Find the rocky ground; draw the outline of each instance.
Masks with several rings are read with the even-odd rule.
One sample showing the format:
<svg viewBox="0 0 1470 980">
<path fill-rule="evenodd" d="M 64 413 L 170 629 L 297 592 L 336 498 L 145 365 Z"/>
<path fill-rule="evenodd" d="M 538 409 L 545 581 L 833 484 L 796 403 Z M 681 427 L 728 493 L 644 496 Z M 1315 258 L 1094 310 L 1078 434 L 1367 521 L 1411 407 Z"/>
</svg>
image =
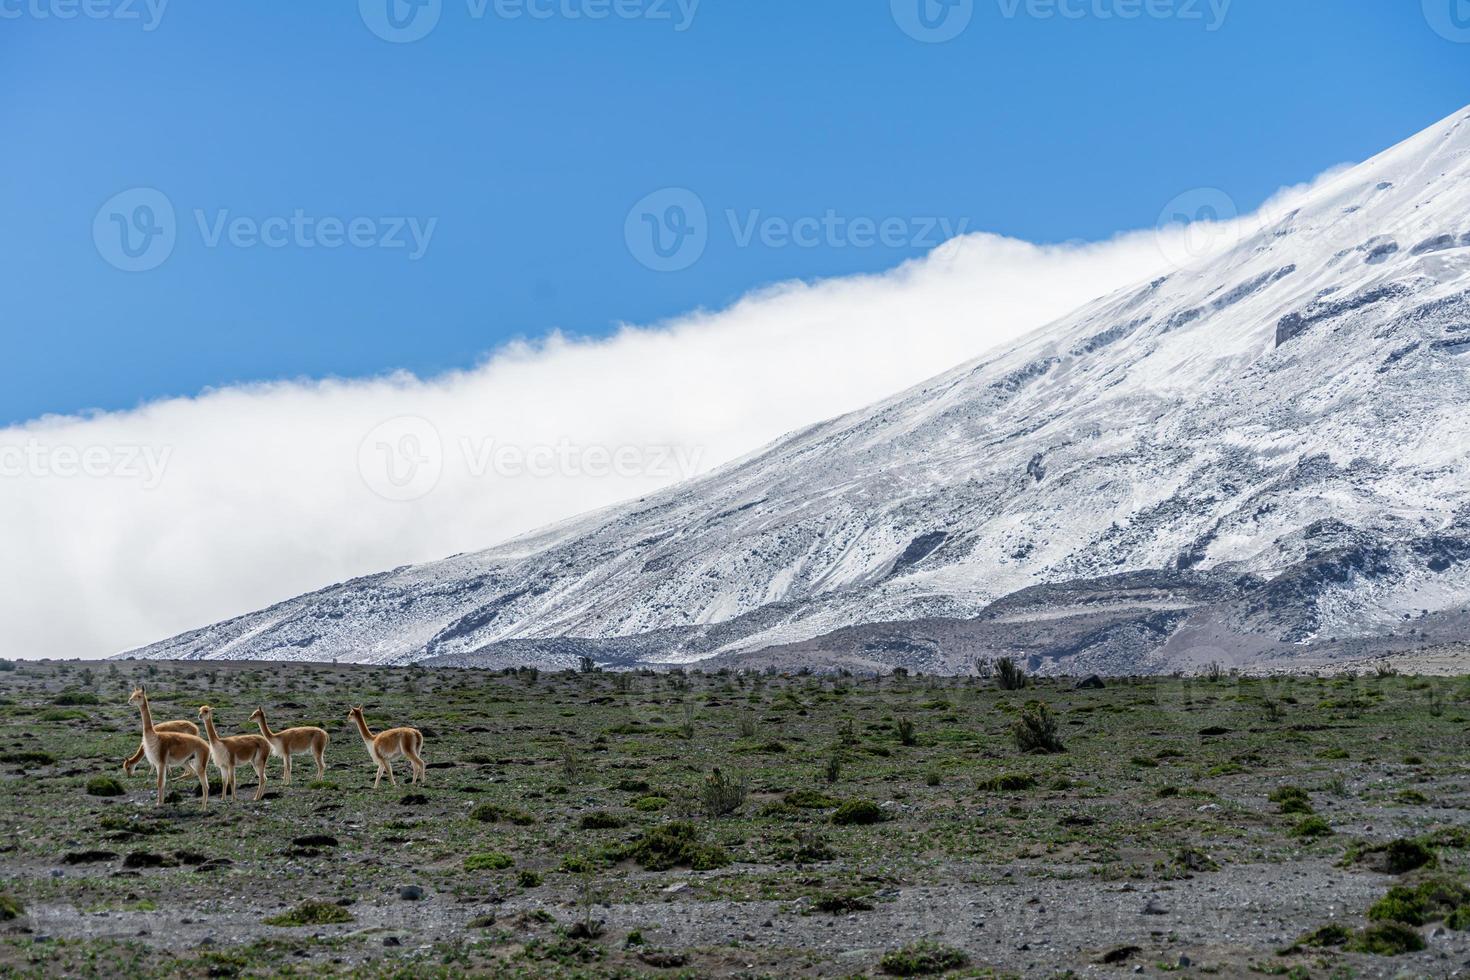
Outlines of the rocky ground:
<svg viewBox="0 0 1470 980">
<path fill-rule="evenodd" d="M 1451 976 L 1470 971 L 1470 837 L 1466 753 L 1470 682 L 1460 678 L 1394 676 L 1113 680 L 1098 690 L 1053 677 L 1003 691 L 995 679 L 744 674 L 551 674 L 224 663 L 23 663 L 0 670 L 0 975 L 211 976 L 349 973 L 372 976 L 765 976 L 814 975 L 1115 976 L 1141 974 L 1321 977 Z M 195 716 L 199 704 L 213 703 L 222 729 L 245 731 L 250 710 L 262 703 L 276 724 L 322 724 L 332 735 L 324 781 L 301 758 L 288 788 L 273 760 L 265 800 L 254 803 L 254 775 L 241 776 L 242 800 L 199 802 L 195 784 L 175 773 L 166 805 L 156 808 L 146 765 L 126 779 L 119 762 L 138 745 L 138 715 L 125 701 L 135 684 L 147 683 L 157 719 Z M 373 789 L 367 756 L 344 716 L 353 702 L 377 725 L 416 724 L 426 732 L 427 784 Z M 1021 751 L 1048 741 L 1046 719 L 1030 701 L 1048 704 L 1056 752 Z"/>
</svg>

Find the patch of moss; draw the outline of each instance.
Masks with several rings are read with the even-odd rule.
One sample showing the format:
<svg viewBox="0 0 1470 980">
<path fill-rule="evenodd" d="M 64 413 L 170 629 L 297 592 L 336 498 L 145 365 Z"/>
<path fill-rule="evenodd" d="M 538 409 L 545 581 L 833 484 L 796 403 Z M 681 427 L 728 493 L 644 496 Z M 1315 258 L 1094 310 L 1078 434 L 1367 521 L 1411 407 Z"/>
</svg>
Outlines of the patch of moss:
<svg viewBox="0 0 1470 980">
<path fill-rule="evenodd" d="M 698 871 L 710 870 L 728 865 L 732 861 L 727 853 L 717 845 L 701 841 L 698 829 L 690 822 L 674 821 L 654 828 L 644 833 L 623 851 L 623 856 L 630 858 L 647 870 L 660 871 L 682 866 Z"/>
<path fill-rule="evenodd" d="M 885 974 L 904 977 L 934 975 L 965 967 L 969 962 L 969 956 L 962 951 L 930 941 L 924 940 L 884 954 L 879 963 L 879 969 Z"/>
<path fill-rule="evenodd" d="M 497 870 L 504 870 L 514 866 L 514 860 L 509 856 L 500 852 L 484 852 L 467 856 L 462 863 L 465 871 Z"/>
<path fill-rule="evenodd" d="M 126 795 L 126 788 L 115 778 L 108 776 L 97 776 L 88 781 L 85 788 L 87 795 L 102 797 L 114 797 Z"/>
<path fill-rule="evenodd" d="M 1426 942 L 1415 928 L 1396 922 L 1381 922 L 1369 926 L 1354 936 L 1345 947 L 1349 951 L 1382 956 L 1394 956 L 1426 949 Z"/>
<path fill-rule="evenodd" d="M 839 825 L 870 825 L 883 822 L 885 815 L 881 808 L 871 800 L 853 799 L 842 803 L 831 817 L 832 823 Z"/>
<path fill-rule="evenodd" d="M 301 904 L 287 912 L 264 920 L 267 925 L 283 927 L 297 927 L 348 923 L 354 921 L 354 917 L 344 908 L 333 903 L 314 901 L 310 901 Z"/>
</svg>

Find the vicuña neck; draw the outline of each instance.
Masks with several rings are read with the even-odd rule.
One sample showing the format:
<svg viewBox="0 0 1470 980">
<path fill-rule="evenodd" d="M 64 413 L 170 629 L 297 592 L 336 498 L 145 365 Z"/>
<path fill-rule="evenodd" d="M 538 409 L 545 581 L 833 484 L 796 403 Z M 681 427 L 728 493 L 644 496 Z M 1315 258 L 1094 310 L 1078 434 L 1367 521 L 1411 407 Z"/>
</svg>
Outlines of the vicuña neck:
<svg viewBox="0 0 1470 980">
<path fill-rule="evenodd" d="M 146 735 L 152 735 L 154 731 L 148 700 L 145 693 L 140 700 L 140 708 L 143 731 Z"/>
<path fill-rule="evenodd" d="M 257 721 L 263 735 L 269 738 L 273 738 L 274 734 L 270 729 L 265 715 L 262 710 L 258 716 Z"/>
<path fill-rule="evenodd" d="M 371 743 L 374 737 L 361 715 L 354 715 L 354 720 L 358 728 L 360 735 L 365 742 Z"/>
<path fill-rule="evenodd" d="M 219 741 L 212 719 L 212 713 L 204 717 L 205 726 L 208 739 L 211 743 Z"/>
</svg>

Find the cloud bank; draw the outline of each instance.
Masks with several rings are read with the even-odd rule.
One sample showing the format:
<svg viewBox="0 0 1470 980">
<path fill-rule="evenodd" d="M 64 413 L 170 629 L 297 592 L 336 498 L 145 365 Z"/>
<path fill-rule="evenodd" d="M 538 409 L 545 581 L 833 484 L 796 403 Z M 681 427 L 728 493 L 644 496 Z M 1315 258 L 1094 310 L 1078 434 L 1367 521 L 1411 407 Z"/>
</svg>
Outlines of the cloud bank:
<svg viewBox="0 0 1470 980">
<path fill-rule="evenodd" d="M 967 235 L 883 274 L 774 285 L 717 312 L 696 312 L 656 326 L 625 326 L 607 338 L 580 340 L 558 335 L 497 350 L 475 369 L 426 379 L 409 376 L 252 384 L 90 417 L 50 417 L 0 431 L 0 616 L 5 624 L 0 656 L 98 658 L 246 612 L 347 578 L 485 547 L 567 517 L 649 493 L 727 462 L 804 425 L 862 407 L 1038 328 L 1098 296 L 1218 253 L 1288 208 L 1298 188 L 1244 219 L 1221 207 L 1214 192 L 1193 192 L 1170 205 L 1183 222 L 1098 243 L 1040 246 L 983 233 Z M 1182 223 L 1200 215 L 1227 220 Z"/>
</svg>

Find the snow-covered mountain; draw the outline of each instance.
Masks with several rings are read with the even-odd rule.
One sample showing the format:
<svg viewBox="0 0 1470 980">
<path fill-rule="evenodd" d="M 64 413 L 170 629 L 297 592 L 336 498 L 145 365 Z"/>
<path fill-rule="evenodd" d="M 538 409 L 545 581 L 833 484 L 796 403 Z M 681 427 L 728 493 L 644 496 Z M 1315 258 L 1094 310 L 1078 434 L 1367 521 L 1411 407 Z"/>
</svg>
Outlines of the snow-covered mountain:
<svg viewBox="0 0 1470 980">
<path fill-rule="evenodd" d="M 1117 663 L 1163 667 L 1208 609 L 1213 649 L 1226 634 L 1260 639 L 1251 649 L 1383 635 L 1470 603 L 1470 123 L 1467 110 L 1316 188 L 1301 204 L 1215 259 L 1099 300 L 1017 343 L 867 409 L 810 427 L 699 480 L 484 551 L 351 581 L 132 652 L 131 656 L 460 663 L 562 662 L 583 652 L 601 660 L 687 662 L 720 655 L 722 662 L 771 647 L 841 654 L 868 641 L 843 629 L 875 623 L 949 623 L 954 636 L 1021 603 L 1033 623 L 1079 602 L 1089 610 L 1137 611 L 1128 630 L 1089 618 L 1055 647 L 1020 645 L 1038 667 L 1085 656 L 1093 631 Z M 949 649 L 886 637 L 866 659 L 948 666 L 1008 644 L 995 628 Z"/>
</svg>

